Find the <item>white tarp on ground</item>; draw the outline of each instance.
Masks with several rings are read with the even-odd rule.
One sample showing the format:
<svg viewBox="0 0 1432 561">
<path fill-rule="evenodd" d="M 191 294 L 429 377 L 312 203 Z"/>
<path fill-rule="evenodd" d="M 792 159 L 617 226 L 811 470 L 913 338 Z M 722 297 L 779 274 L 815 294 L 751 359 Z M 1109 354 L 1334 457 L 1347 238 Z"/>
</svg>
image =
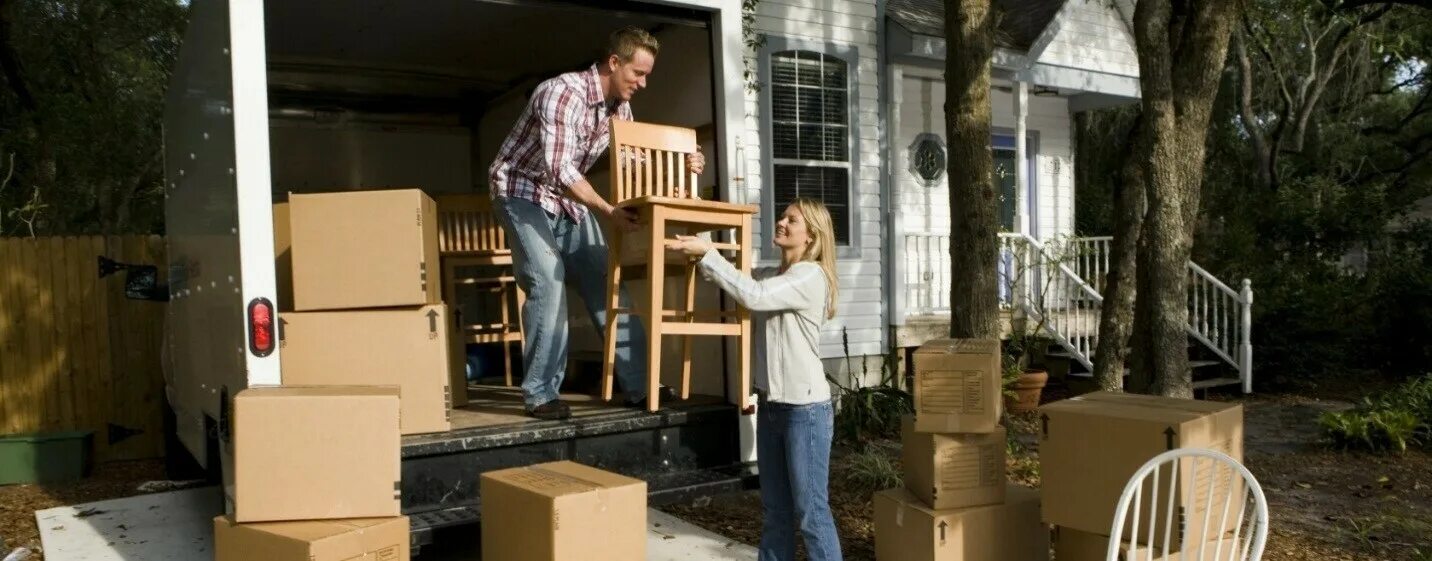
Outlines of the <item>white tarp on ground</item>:
<svg viewBox="0 0 1432 561">
<path fill-rule="evenodd" d="M 46 561 L 212 561 L 212 518 L 223 511 L 222 494 L 216 486 L 182 491 L 152 494 L 37 511 L 36 517 Z"/>
<path fill-rule="evenodd" d="M 212 559 L 212 518 L 222 511 L 222 498 L 217 488 L 210 487 L 54 508 L 36 512 L 46 561 L 207 561 Z M 653 509 L 648 512 L 648 561 L 753 561 L 758 558 L 755 549 L 695 526 L 674 516 Z M 481 561 L 475 550 L 469 554 L 459 553 L 424 556 L 435 561 Z"/>
</svg>

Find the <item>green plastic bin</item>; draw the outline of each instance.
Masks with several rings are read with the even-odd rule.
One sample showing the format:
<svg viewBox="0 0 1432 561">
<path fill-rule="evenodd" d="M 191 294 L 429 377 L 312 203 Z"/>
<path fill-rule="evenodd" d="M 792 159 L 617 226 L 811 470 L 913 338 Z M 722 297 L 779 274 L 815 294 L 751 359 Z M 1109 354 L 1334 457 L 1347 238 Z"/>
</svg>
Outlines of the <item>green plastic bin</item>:
<svg viewBox="0 0 1432 561">
<path fill-rule="evenodd" d="M 0 485 L 62 481 L 84 478 L 90 471 L 93 431 L 67 431 L 58 432 L 23 434 L 0 436 Z"/>
</svg>

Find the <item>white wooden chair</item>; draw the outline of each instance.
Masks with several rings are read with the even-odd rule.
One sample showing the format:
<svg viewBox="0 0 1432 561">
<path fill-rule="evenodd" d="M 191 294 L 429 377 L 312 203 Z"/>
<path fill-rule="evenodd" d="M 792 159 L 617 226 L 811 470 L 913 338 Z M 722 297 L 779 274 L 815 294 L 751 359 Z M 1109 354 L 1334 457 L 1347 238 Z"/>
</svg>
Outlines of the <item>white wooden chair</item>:
<svg viewBox="0 0 1432 561">
<path fill-rule="evenodd" d="M 1146 462 L 1130 479 L 1117 504 L 1107 551 L 1108 561 L 1139 561 L 1260 561 L 1263 554 L 1268 527 L 1268 509 L 1263 491 L 1251 472 L 1232 457 L 1218 451 L 1198 448 L 1181 448 L 1164 452 Z M 1175 503 L 1188 503 L 1196 507 L 1178 515 L 1182 520 L 1175 522 Z M 1175 526 L 1180 533 L 1177 550 L 1170 551 Z M 1140 535 L 1149 537 L 1147 546 L 1138 545 Z M 1150 502 L 1146 509 L 1142 503 L 1147 492 Z M 1129 536 L 1125 551 L 1123 540 L 1125 535 Z M 1161 488 L 1161 474 L 1167 482 Z M 1219 526 L 1210 526 L 1216 520 Z"/>
</svg>

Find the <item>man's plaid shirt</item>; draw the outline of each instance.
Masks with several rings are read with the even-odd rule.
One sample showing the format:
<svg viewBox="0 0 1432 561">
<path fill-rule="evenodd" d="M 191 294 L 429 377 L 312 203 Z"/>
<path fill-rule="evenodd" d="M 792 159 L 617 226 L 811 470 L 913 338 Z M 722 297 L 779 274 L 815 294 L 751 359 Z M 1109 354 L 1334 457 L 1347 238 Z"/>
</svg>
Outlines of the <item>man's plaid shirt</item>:
<svg viewBox="0 0 1432 561">
<path fill-rule="evenodd" d="M 579 181 L 609 147 L 611 110 L 604 100 L 596 64 L 587 70 L 566 73 L 541 83 L 534 92 L 531 100 L 501 147 L 489 170 L 490 188 L 493 197 L 509 197 L 532 201 L 552 214 L 565 214 L 578 223 L 588 214 L 587 208 L 564 194 L 566 190 Z M 624 101 L 616 105 L 615 118 L 629 121 L 633 118 L 629 103 Z"/>
</svg>

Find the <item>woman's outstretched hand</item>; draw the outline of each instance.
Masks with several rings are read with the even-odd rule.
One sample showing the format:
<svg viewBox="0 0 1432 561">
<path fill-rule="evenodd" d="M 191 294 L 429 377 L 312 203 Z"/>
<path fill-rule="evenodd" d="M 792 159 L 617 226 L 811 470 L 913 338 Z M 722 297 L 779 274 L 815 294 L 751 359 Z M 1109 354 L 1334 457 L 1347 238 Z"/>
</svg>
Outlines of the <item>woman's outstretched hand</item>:
<svg viewBox="0 0 1432 561">
<path fill-rule="evenodd" d="M 707 253 L 713 246 L 705 240 L 696 236 L 677 235 L 675 240 L 667 240 L 665 243 L 666 249 L 673 251 L 679 251 L 691 256 L 701 256 Z"/>
</svg>

